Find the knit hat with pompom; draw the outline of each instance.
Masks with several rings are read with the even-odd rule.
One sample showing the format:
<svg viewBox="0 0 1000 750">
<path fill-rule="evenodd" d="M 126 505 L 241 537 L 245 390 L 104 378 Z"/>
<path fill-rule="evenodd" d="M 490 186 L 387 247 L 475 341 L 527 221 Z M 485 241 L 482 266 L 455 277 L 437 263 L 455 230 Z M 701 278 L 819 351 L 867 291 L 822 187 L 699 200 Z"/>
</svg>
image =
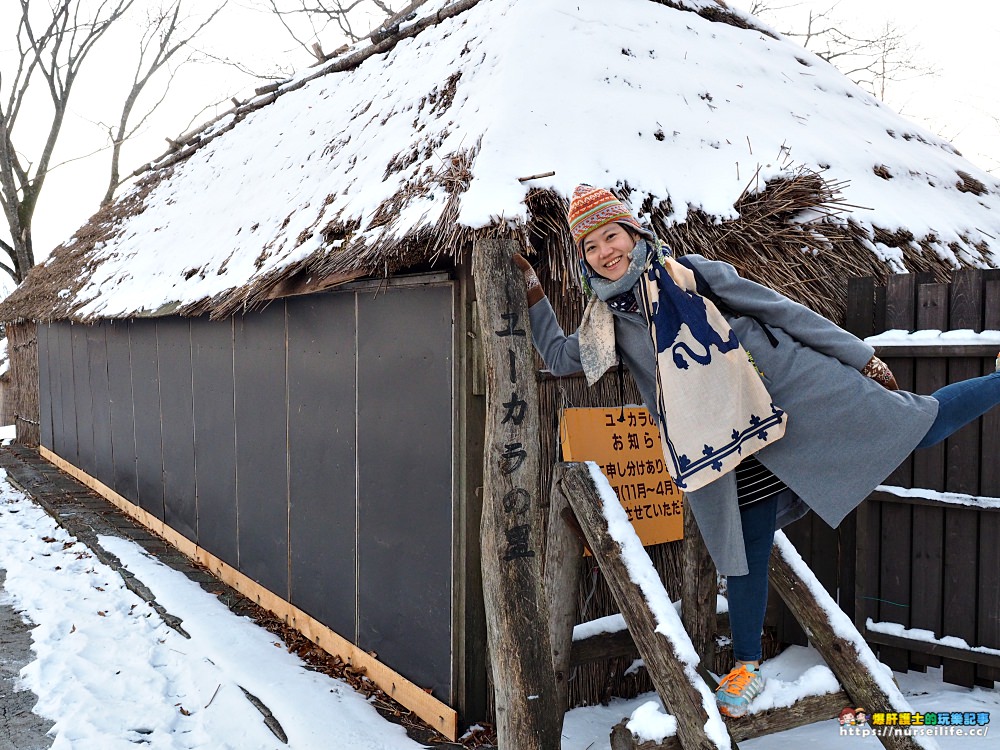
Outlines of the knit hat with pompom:
<svg viewBox="0 0 1000 750">
<path fill-rule="evenodd" d="M 591 232 L 607 224 L 614 222 L 628 225 L 641 235 L 652 239 L 652 234 L 640 224 L 625 205 L 607 190 L 584 184 L 576 186 L 571 200 L 568 218 L 570 230 L 577 248 L 581 249 L 582 240 Z"/>
</svg>

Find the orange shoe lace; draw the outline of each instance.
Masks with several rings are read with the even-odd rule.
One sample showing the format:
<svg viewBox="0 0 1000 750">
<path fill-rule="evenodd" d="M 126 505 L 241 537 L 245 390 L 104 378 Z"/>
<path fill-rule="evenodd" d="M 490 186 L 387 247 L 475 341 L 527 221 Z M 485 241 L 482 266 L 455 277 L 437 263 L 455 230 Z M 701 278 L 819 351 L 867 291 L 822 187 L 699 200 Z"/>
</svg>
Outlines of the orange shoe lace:
<svg viewBox="0 0 1000 750">
<path fill-rule="evenodd" d="M 754 674 L 749 671 L 744 664 L 738 668 L 733 670 L 725 677 L 720 685 L 720 689 L 732 695 L 739 696 L 750 681 L 754 678 Z"/>
</svg>

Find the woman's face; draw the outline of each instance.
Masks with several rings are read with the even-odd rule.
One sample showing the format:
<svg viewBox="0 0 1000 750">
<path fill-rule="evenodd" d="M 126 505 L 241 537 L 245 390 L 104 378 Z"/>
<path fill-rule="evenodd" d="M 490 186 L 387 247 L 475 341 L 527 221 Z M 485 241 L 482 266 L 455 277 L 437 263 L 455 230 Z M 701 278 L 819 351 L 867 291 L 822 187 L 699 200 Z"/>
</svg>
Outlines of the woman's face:
<svg viewBox="0 0 1000 750">
<path fill-rule="evenodd" d="M 630 260 L 630 254 L 636 243 L 636 239 L 620 224 L 614 222 L 603 226 L 586 235 L 582 243 L 585 260 L 598 275 L 612 281 L 620 279 L 627 271 Z"/>
</svg>

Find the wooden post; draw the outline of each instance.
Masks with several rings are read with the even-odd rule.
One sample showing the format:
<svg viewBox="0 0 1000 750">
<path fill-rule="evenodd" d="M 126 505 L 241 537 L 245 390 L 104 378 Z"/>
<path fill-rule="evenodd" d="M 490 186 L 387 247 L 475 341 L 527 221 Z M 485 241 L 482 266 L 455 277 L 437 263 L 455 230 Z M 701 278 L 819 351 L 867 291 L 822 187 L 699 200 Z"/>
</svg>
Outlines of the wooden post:
<svg viewBox="0 0 1000 750">
<path fill-rule="evenodd" d="M 837 634 L 854 629 L 849 619 L 802 561 L 783 533 L 778 531 L 770 559 L 770 582 L 807 633 L 811 644 L 822 656 L 856 706 L 863 706 L 869 714 L 913 712 L 904 696 L 894 685 L 886 691 L 871 672 L 871 667 L 884 668 L 861 637 L 856 642 Z M 883 745 L 891 750 L 915 750 L 919 748 L 936 748 L 937 744 L 930 738 L 879 734 L 879 738 Z"/>
<path fill-rule="evenodd" d="M 578 528 L 567 499 L 563 493 L 559 484 L 565 469 L 564 464 L 555 464 L 552 478 L 547 539 L 544 561 L 544 582 L 550 610 L 550 633 L 553 656 L 553 666 L 561 728 L 561 718 L 569 706 L 568 682 L 571 670 L 571 653 L 573 642 L 573 631 L 577 618 L 577 602 L 581 568 L 580 562 L 583 552 L 582 532 Z"/>
<path fill-rule="evenodd" d="M 677 735 L 684 750 L 716 750 L 721 747 L 734 747 L 717 710 L 712 693 L 696 673 L 696 656 L 679 654 L 673 640 L 657 629 L 660 623 L 649 602 L 640 583 L 634 580 L 624 559 L 621 541 L 612 536 L 601 496 L 587 464 L 568 464 L 561 482 L 562 489 L 575 513 L 592 552 L 612 592 L 630 631 L 652 681 L 665 707 L 677 719 Z M 718 743 L 709 737 L 708 730 L 713 723 L 719 731 Z M 677 635 L 684 636 L 678 621 Z M 625 522 L 628 531 L 634 536 L 635 531 Z M 635 544 L 641 545 L 636 536 Z"/>
<path fill-rule="evenodd" d="M 718 588 L 717 571 L 699 530 L 689 503 L 685 497 L 684 506 L 684 519 L 683 562 L 684 577 L 682 582 L 681 611 L 682 622 L 701 660 L 700 665 L 705 672 L 710 671 L 714 663 L 714 655 Z"/>
<path fill-rule="evenodd" d="M 520 249 L 511 239 L 477 239 L 473 252 L 473 274 L 476 284 L 486 375 L 486 423 L 484 451 L 484 490 L 481 532 L 483 590 L 494 691 L 498 743 L 501 750 L 559 750 L 561 721 L 552 662 L 548 607 L 544 593 L 542 572 L 544 519 L 540 499 L 539 428 L 537 388 L 523 274 L 513 265 L 512 254 Z"/>
</svg>

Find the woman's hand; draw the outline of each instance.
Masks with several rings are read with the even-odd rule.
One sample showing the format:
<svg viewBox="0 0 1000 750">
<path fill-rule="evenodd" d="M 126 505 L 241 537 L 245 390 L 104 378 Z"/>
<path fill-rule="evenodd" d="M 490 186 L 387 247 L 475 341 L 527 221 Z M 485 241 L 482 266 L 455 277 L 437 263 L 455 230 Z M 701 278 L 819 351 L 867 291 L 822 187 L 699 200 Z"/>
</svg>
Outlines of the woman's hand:
<svg viewBox="0 0 1000 750">
<path fill-rule="evenodd" d="M 513 259 L 514 263 L 522 272 L 525 277 L 528 307 L 531 307 L 542 299 L 545 295 L 538 278 L 534 270 L 530 264 L 523 256 L 518 253 L 513 253 Z"/>
<path fill-rule="evenodd" d="M 898 385 L 891 371 L 885 363 L 874 355 L 862 371 L 862 374 L 874 380 L 890 390 L 898 390 Z"/>
</svg>

